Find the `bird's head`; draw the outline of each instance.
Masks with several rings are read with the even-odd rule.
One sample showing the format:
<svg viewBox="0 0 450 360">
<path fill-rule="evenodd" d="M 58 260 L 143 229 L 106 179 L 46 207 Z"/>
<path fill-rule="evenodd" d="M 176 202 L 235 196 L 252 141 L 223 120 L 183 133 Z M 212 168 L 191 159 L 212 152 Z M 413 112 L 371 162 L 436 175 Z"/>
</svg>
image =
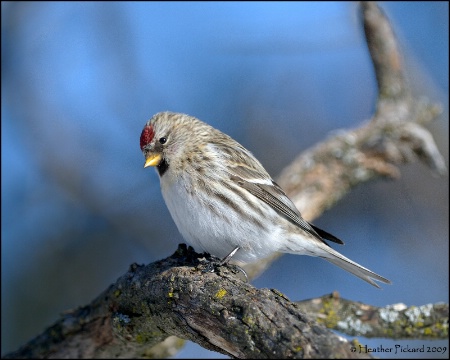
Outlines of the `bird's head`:
<svg viewBox="0 0 450 360">
<path fill-rule="evenodd" d="M 189 154 L 196 154 L 201 147 L 208 142 L 208 137 L 212 128 L 208 125 L 193 117 L 183 114 L 168 112 L 162 112 L 155 115 L 145 124 L 140 137 L 140 147 L 145 159 L 144 167 L 156 166 L 160 177 L 164 174 L 170 166 L 183 167 L 185 161 L 191 161 Z"/>
</svg>

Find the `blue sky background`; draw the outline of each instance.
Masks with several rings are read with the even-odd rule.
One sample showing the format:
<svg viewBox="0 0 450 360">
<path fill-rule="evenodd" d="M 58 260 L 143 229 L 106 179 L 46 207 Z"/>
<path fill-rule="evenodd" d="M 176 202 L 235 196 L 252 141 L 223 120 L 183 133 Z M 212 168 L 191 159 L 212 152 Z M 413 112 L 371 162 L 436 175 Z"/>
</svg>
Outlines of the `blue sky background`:
<svg viewBox="0 0 450 360">
<path fill-rule="evenodd" d="M 168 110 L 191 114 L 231 135 L 254 153 L 274 177 L 300 152 L 330 135 L 335 130 L 357 126 L 373 114 L 376 96 L 376 84 L 355 2 L 2 2 L 2 37 L 1 206 L 2 302 L 1 307 L 2 355 L 16 348 L 45 329 L 64 311 L 88 303 L 126 271 L 131 262 L 148 263 L 170 255 L 182 240 L 160 195 L 158 175 L 152 170 L 144 169 L 138 140 L 144 123 L 156 112 Z M 448 177 L 437 178 L 422 164 L 401 166 L 402 178 L 397 181 L 378 181 L 360 186 L 314 223 L 346 241 L 341 253 L 394 281 L 380 291 L 321 259 L 286 254 L 253 283 L 257 287 L 276 288 L 295 301 L 339 291 L 343 297 L 380 306 L 402 302 L 411 306 L 448 300 Z M 448 2 L 391 2 L 381 4 L 392 21 L 403 51 L 409 80 L 415 92 L 441 102 L 445 113 L 429 127 L 448 163 Z M 448 345 L 448 341 L 425 342 L 359 338 L 360 343 L 372 346 L 414 345 Z M 224 357 L 189 343 L 176 357 Z M 419 353 L 419 357 L 435 357 L 439 355 Z"/>
</svg>

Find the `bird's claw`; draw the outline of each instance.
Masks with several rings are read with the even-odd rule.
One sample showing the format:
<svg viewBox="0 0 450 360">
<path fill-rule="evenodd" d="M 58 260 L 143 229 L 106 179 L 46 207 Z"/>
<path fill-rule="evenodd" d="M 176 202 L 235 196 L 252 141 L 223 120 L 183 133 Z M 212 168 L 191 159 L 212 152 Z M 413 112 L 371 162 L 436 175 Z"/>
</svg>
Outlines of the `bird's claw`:
<svg viewBox="0 0 450 360">
<path fill-rule="evenodd" d="M 235 274 L 239 272 L 243 274 L 245 279 L 245 282 L 249 282 L 248 276 L 244 269 L 237 265 L 228 263 L 229 262 L 223 262 L 223 260 L 219 260 L 216 258 L 212 258 L 208 260 L 207 259 L 203 259 L 203 263 L 201 271 L 203 273 L 208 273 L 208 272 L 212 273 L 217 272 L 217 269 L 223 266 L 225 266 L 229 268 Z"/>
</svg>

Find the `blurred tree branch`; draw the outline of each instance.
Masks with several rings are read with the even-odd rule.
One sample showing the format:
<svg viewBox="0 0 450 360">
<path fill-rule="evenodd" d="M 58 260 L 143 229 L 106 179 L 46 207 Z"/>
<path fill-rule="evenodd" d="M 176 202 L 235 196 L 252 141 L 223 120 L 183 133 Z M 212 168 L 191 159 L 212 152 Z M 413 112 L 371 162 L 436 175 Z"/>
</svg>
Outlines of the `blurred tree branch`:
<svg viewBox="0 0 450 360">
<path fill-rule="evenodd" d="M 414 339 L 431 340 L 448 339 L 448 328 L 449 308 L 448 304 L 441 303 L 407 307 L 406 305 L 401 303 L 382 307 L 377 307 L 340 298 L 339 294 L 335 292 L 320 298 L 301 301 L 296 303 L 303 312 L 315 318 L 317 322 L 322 323 L 327 327 L 352 336 L 363 336 L 367 338 Z"/>
<path fill-rule="evenodd" d="M 384 322 L 400 318 L 404 321 L 415 319 L 413 309 L 400 310 L 394 306 L 379 309 L 335 297 L 305 301 L 296 305 L 274 290 L 259 290 L 233 276 L 232 268 L 221 267 L 216 273 L 205 273 L 192 266 L 202 267 L 201 260 L 191 251 L 181 246 L 172 257 L 146 266 L 132 265 L 131 269 L 90 304 L 65 314 L 52 326 L 15 352 L 7 354 L 5 358 L 90 357 L 146 357 L 157 356 L 152 347 L 173 335 L 196 342 L 206 348 L 239 358 L 334 357 L 368 357 L 351 350 L 351 344 L 325 328 L 321 323 L 352 335 L 381 336 L 396 338 L 407 337 L 397 327 L 388 332 L 380 330 Z M 415 99 L 406 83 L 400 54 L 391 26 L 381 10 L 374 2 L 360 2 L 366 38 L 374 66 L 379 90 L 376 114 L 359 128 L 340 132 L 300 155 L 281 174 L 277 181 L 286 191 L 306 219 L 310 221 L 332 206 L 355 186 L 377 178 L 397 178 L 400 174 L 398 165 L 419 159 L 439 174 L 446 174 L 446 166 L 432 136 L 423 126 L 435 119 L 441 112 L 441 108 L 425 99 Z M 419 307 L 424 326 L 413 334 L 414 338 L 438 338 L 446 335 L 448 330 L 448 306 L 435 304 L 431 308 Z M 251 278 L 263 270 L 275 257 L 246 269 Z M 358 332 L 349 324 L 357 322 L 373 327 L 370 333 Z M 417 328 L 417 322 L 403 326 Z M 330 320 L 330 306 L 335 316 Z M 435 336 L 440 326 L 442 333 Z"/>
<path fill-rule="evenodd" d="M 301 212 L 303 218 L 310 222 L 339 201 L 355 186 L 380 178 L 396 179 L 400 177 L 399 165 L 414 162 L 417 158 L 430 167 L 435 174 L 442 175 L 447 173 L 446 165 L 431 134 L 424 126 L 437 118 L 442 112 L 441 105 L 432 103 L 427 98 L 417 98 L 412 95 L 404 76 L 402 61 L 395 36 L 387 18 L 375 2 L 361 2 L 360 6 L 368 48 L 373 62 L 379 90 L 376 112 L 372 118 L 358 128 L 337 131 L 329 138 L 297 156 L 291 164 L 284 168 L 277 180 L 279 184 Z M 275 254 L 263 261 L 245 267 L 250 276 L 256 276 L 281 255 Z"/>
</svg>

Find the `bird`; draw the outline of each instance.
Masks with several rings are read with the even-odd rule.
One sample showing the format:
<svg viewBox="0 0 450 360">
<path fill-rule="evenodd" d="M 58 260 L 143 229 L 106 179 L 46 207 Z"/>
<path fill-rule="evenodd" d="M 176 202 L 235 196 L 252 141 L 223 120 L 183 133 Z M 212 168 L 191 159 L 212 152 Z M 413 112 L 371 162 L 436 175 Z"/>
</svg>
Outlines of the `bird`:
<svg viewBox="0 0 450 360">
<path fill-rule="evenodd" d="M 196 251 L 206 252 L 227 262 L 231 259 L 241 264 L 251 263 L 277 252 L 314 256 L 324 259 L 345 270 L 376 287 L 380 287 L 376 281 L 390 285 L 391 281 L 351 260 L 332 248 L 326 241 L 343 244 L 342 240 L 306 221 L 294 204 L 251 152 L 231 137 L 206 123 L 190 115 L 166 111 L 156 114 L 146 122 L 140 136 L 140 147 L 145 159 L 144 168 L 155 167 L 160 180 L 160 188 L 167 207 L 179 231 L 187 243 L 193 246 Z"/>
</svg>

